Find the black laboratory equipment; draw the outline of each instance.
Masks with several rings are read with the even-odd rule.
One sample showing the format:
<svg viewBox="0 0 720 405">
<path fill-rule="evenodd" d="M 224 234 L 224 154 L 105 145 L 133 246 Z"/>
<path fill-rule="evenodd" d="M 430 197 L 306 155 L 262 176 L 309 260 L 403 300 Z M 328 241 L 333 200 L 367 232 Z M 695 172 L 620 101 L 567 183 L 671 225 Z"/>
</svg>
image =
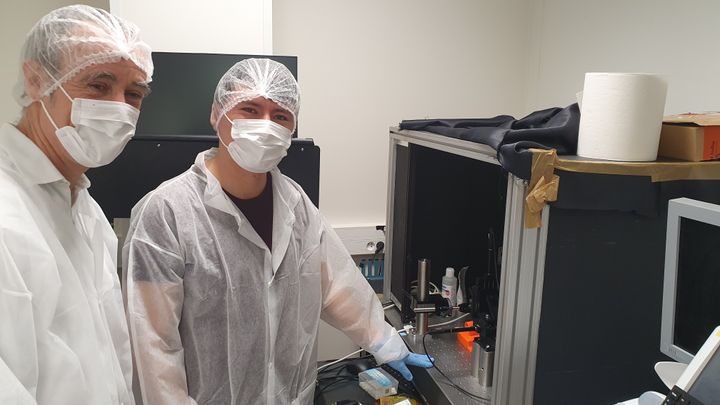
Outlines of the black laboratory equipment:
<svg viewBox="0 0 720 405">
<path fill-rule="evenodd" d="M 465 302 L 461 309 L 472 314 L 471 318 L 483 338 L 478 344 L 478 370 L 483 369 L 483 373 L 478 373 L 475 384 L 462 384 L 464 392 L 449 388 L 454 393 L 438 394 L 445 386 L 427 393 L 434 403 L 442 403 L 455 395 L 489 399 L 492 394 L 491 384 L 497 326 L 499 287 L 503 239 L 505 235 L 507 196 L 509 181 L 507 173 L 496 163 L 450 153 L 438 148 L 409 143 L 399 144 L 391 154 L 391 191 L 389 195 L 389 216 L 390 235 L 387 246 L 392 250 L 388 259 L 392 267 L 385 291 L 400 309 L 401 323 L 415 322 L 414 335 L 407 338 L 414 350 L 434 355 L 455 350 L 459 353 L 439 359 L 438 370 L 449 370 L 461 363 L 468 365 L 467 377 L 472 377 L 470 370 L 469 354 L 458 346 L 457 337 L 449 334 L 434 335 L 441 330 L 461 326 L 463 322 L 440 327 L 453 318 L 435 316 L 439 313 L 451 314 L 444 299 L 420 289 L 424 279 L 440 287 L 446 267 L 467 268 L 459 273 L 458 281 L 464 289 Z M 448 345 L 441 349 L 440 341 L 445 341 Z M 418 373 L 419 382 L 425 376 Z"/>
<path fill-rule="evenodd" d="M 429 258 L 433 262 L 427 280 L 439 286 L 446 267 L 468 267 L 464 285 L 469 297 L 475 290 L 477 311 L 474 315 L 478 317 L 484 312 L 494 311 L 497 317 L 497 284 L 499 280 L 499 252 L 504 230 L 507 183 L 507 174 L 500 166 L 474 159 L 455 155 L 410 143 L 409 147 L 398 148 L 395 164 L 395 185 L 392 197 L 395 205 L 393 212 L 392 268 L 405 271 L 392 271 L 390 283 L 391 296 L 399 300 L 404 322 L 414 318 L 411 284 L 418 278 L 417 262 L 420 258 Z"/>
<path fill-rule="evenodd" d="M 484 145 L 431 133 L 391 129 L 388 208 L 387 271 L 386 295 L 401 308 L 393 325 L 407 323 L 414 315 L 410 285 L 418 276 L 418 259 L 427 258 L 433 262 L 427 280 L 439 283 L 446 267 L 470 266 L 465 279 L 466 287 L 483 295 L 493 277 L 488 277 L 488 231 L 494 230 L 500 264 L 500 288 L 492 391 L 467 381 L 466 387 L 495 405 L 558 404 L 558 391 L 564 393 L 560 403 L 574 403 L 571 398 L 581 398 L 588 404 L 614 403 L 631 397 L 639 390 L 657 390 L 661 383 L 648 365 L 667 359 L 659 350 L 668 199 L 684 197 L 720 204 L 720 181 L 713 176 L 706 180 L 693 179 L 691 169 L 708 171 L 717 167 L 717 162 L 687 163 L 688 171 L 673 174 L 677 180 L 657 180 L 650 171 L 637 175 L 633 164 L 605 163 L 622 174 L 603 173 L 591 162 L 577 170 L 555 170 L 561 181 L 556 200 L 542 211 L 541 228 L 527 228 L 526 198 L 531 190 L 527 179 L 503 173 L 495 150 Z M 458 343 L 449 335 L 427 339 L 431 353 L 441 355 Z M 446 388 L 442 377 L 436 386 L 428 376 L 429 392 L 443 391 L 439 398 L 457 398 L 457 392 Z M 494 300 L 476 300 L 486 308 L 475 308 L 476 314 L 493 313 Z M 461 364 L 458 356 L 447 355 L 440 367 L 449 368 Z M 409 334 L 405 341 L 417 350 L 419 341 Z M 444 319 L 430 316 L 428 331 Z M 648 164 L 653 171 L 664 167 L 662 161 Z M 582 159 L 569 155 L 567 161 L 584 163 Z M 582 396 L 592 391 L 592 399 Z M 489 355 L 494 347 L 485 346 Z"/>
<path fill-rule="evenodd" d="M 189 169 L 199 153 L 218 145 L 217 136 L 150 136 L 136 135 L 128 144 L 122 154 L 109 165 L 89 170 L 87 174 L 92 183 L 89 192 L 98 203 L 111 223 L 117 218 L 129 218 L 132 207 L 146 194 L 153 190 L 163 182 L 180 174 Z M 320 150 L 311 139 L 293 139 L 287 155 L 278 165 L 281 172 L 297 182 L 304 190 L 313 203 L 318 207 L 319 195 L 319 176 Z"/>
</svg>

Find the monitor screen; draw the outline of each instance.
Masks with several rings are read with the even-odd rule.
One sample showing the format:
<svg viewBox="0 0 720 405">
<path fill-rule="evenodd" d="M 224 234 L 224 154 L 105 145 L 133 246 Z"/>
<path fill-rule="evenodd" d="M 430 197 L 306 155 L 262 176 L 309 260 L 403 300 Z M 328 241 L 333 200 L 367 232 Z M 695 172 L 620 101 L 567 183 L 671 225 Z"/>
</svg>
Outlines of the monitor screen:
<svg viewBox="0 0 720 405">
<path fill-rule="evenodd" d="M 132 207 L 146 194 L 153 190 L 163 182 L 183 173 L 191 167 L 198 154 L 218 145 L 217 136 L 180 136 L 176 137 L 162 136 L 151 137 L 139 135 L 132 139 L 118 158 L 108 165 L 90 170 L 86 173 L 92 183 L 89 192 L 102 208 L 109 221 L 113 222 L 115 218 L 129 218 Z M 309 139 L 294 139 L 286 157 L 278 164 L 281 172 L 297 182 L 317 207 L 319 197 L 319 175 L 320 149 Z"/>
<path fill-rule="evenodd" d="M 684 198 L 669 201 L 666 243 L 660 350 L 678 362 L 689 363 L 716 326 L 720 325 L 720 235 L 720 205 Z"/>
<path fill-rule="evenodd" d="M 212 128 L 209 121 L 214 92 L 220 77 L 234 64 L 244 59 L 255 57 L 272 59 L 285 65 L 297 80 L 297 57 L 190 53 L 153 52 L 154 73 L 151 85 L 152 93 L 143 102 L 136 133 L 140 135 L 212 135 L 216 132 Z"/>
<path fill-rule="evenodd" d="M 720 324 L 720 227 L 688 218 L 681 218 L 678 257 L 674 336 L 675 345 L 690 353 L 696 353 L 716 326 Z"/>
</svg>

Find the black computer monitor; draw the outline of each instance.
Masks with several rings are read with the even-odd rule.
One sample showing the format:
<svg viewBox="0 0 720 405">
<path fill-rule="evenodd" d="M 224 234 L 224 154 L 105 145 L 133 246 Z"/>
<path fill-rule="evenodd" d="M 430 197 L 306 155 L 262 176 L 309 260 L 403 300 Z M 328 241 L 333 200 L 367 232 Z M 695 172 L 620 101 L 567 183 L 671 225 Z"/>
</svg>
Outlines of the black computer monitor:
<svg viewBox="0 0 720 405">
<path fill-rule="evenodd" d="M 289 56 L 276 56 L 188 53 L 153 52 L 152 56 L 154 65 L 153 80 L 151 84 L 152 92 L 143 102 L 140 116 L 137 126 L 136 135 L 211 135 L 215 133 L 209 122 L 212 103 L 215 89 L 220 78 L 228 69 L 241 60 L 255 57 L 272 59 L 286 66 L 297 80 L 297 57 Z"/>
<path fill-rule="evenodd" d="M 113 222 L 115 218 L 129 218 L 132 207 L 144 196 L 163 182 L 176 176 L 189 169 L 199 153 L 218 145 L 217 136 L 146 136 L 138 135 L 133 138 L 119 157 L 109 165 L 89 170 L 87 174 L 92 184 L 89 191 L 101 207 L 109 221 Z M 319 197 L 319 172 L 320 150 L 311 139 L 294 139 L 286 157 L 278 164 L 281 171 L 300 185 L 314 204 L 318 207 Z"/>
<path fill-rule="evenodd" d="M 717 252 L 720 247 L 720 205 L 684 198 L 669 200 L 666 240 L 665 266 L 661 334 L 661 351 L 677 361 L 687 363 L 692 359 L 709 334 L 720 322 L 720 263 Z"/>
</svg>

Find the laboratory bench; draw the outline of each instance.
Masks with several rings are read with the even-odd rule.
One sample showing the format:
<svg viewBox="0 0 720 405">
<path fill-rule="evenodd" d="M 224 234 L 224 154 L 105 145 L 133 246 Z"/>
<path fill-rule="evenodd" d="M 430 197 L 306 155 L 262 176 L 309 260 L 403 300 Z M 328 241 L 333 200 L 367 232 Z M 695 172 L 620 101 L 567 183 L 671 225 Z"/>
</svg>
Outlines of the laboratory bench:
<svg viewBox="0 0 720 405">
<path fill-rule="evenodd" d="M 414 377 L 413 383 L 402 381 L 396 372 L 393 376 L 399 381 L 401 389 L 404 385 L 412 384 L 417 392 L 413 396 L 427 404 L 434 405 L 443 405 L 450 404 L 457 405 L 490 404 L 491 391 L 479 385 L 477 377 L 473 377 L 471 367 L 471 354 L 459 344 L 454 334 L 445 334 L 441 335 L 428 335 L 425 339 L 425 346 L 439 368 L 457 385 L 473 394 L 486 399 L 474 399 L 454 388 L 443 375 L 433 368 L 429 369 L 410 367 Z M 316 393 L 315 405 L 330 405 L 340 401 L 356 401 L 362 404 L 373 404 L 375 400 L 362 390 L 359 386 L 356 378 L 352 379 L 348 373 L 338 368 L 339 375 L 349 377 L 344 381 L 335 383 L 333 386 Z M 406 334 L 403 338 L 409 349 L 416 353 L 425 353 L 421 338 L 413 334 Z M 394 308 L 386 310 L 386 319 L 398 330 L 403 328 L 399 311 Z M 447 322 L 453 318 L 441 317 L 431 317 L 431 323 Z M 464 318 L 452 324 L 446 327 L 463 326 Z M 411 390 L 407 388 L 401 392 Z"/>
<path fill-rule="evenodd" d="M 454 404 L 452 405 L 490 404 L 492 391 L 480 385 L 477 378 L 472 375 L 471 362 L 471 353 L 461 346 L 455 334 L 426 335 L 425 340 L 426 353 L 423 347 L 422 337 L 411 332 L 402 336 L 411 351 L 421 354 L 429 354 L 434 360 L 435 365 L 458 386 L 481 399 L 475 399 L 461 392 L 456 388 L 435 368 L 426 369 L 412 368 L 415 384 L 418 390 L 427 400 L 429 404 L 438 405 Z M 386 319 L 397 329 L 403 329 L 400 313 L 395 307 L 386 311 Z M 431 316 L 430 324 L 445 322 L 452 318 Z M 463 318 L 455 323 L 449 324 L 444 327 L 461 327 L 467 319 Z"/>
</svg>

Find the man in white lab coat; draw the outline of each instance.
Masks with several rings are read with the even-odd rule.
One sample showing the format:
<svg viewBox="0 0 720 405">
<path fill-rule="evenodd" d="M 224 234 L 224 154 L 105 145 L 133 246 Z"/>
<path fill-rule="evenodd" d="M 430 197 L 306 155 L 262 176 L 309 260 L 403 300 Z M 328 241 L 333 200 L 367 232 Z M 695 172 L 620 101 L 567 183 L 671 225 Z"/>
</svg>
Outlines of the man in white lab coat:
<svg viewBox="0 0 720 405">
<path fill-rule="evenodd" d="M 337 236 L 299 186 L 276 169 L 289 147 L 299 108 L 298 84 L 285 66 L 267 59 L 247 59 L 236 64 L 219 80 L 210 119 L 220 138 L 220 147 L 201 153 L 188 171 L 162 184 L 134 207 L 123 256 L 127 278 L 128 317 L 144 404 L 158 405 L 195 404 L 207 405 L 284 404 L 312 404 L 316 373 L 316 338 L 321 317 L 375 356 L 379 363 L 388 362 L 411 380 L 412 376 L 406 365 L 429 367 L 428 357 L 410 353 L 396 331 L 385 321 L 382 306 Z"/>
<path fill-rule="evenodd" d="M 115 158 L 133 135 L 140 105 L 147 92 L 153 69 L 149 47 L 139 39 L 137 27 L 104 11 L 86 6 L 70 6 L 55 10 L 41 19 L 28 34 L 22 52 L 16 98 L 23 108 L 21 119 L 15 124 L 5 123 L 0 129 L 0 404 L 41 404 L 64 405 L 95 404 L 134 404 L 131 388 L 132 372 L 129 340 L 116 267 L 117 239 L 100 208 L 88 193 L 89 182 L 83 173 L 89 168 L 107 164 Z"/>
</svg>

